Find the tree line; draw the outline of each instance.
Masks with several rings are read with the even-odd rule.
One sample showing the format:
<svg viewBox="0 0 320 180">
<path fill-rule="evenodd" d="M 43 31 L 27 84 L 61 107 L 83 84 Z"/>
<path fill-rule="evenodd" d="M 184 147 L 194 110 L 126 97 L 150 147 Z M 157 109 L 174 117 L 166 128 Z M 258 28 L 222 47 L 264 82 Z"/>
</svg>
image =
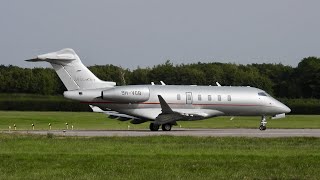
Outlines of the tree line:
<svg viewBox="0 0 320 180">
<path fill-rule="evenodd" d="M 297 67 L 293 67 L 280 64 L 250 64 L 246 65 L 227 63 L 219 63 L 215 62 L 207 63 L 203 63 L 181 64 L 175 65 L 169 61 L 152 67 L 142 68 L 138 67 L 137 69 L 131 70 L 109 64 L 105 65 L 95 65 L 88 68 L 101 80 L 114 81 L 119 85 L 144 84 L 150 84 L 150 82 L 156 82 L 163 81 L 167 84 L 184 85 L 215 85 L 215 82 L 219 82 L 221 85 L 230 86 L 250 86 L 260 88 L 266 91 L 276 97 L 283 98 L 320 98 L 320 58 L 316 57 L 308 57 L 301 60 Z M 52 68 L 23 68 L 10 65 L 8 66 L 0 65 L 0 93 L 26 93 L 50 95 L 62 94 L 66 89 Z"/>
</svg>

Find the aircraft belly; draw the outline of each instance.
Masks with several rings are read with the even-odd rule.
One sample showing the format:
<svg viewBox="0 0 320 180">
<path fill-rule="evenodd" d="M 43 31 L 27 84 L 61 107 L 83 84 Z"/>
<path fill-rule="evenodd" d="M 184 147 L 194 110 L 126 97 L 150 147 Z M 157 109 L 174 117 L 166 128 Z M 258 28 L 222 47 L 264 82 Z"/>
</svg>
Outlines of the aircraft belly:
<svg viewBox="0 0 320 180">
<path fill-rule="evenodd" d="M 248 116 L 261 115 L 261 110 L 260 112 L 259 107 L 253 107 L 237 106 L 231 106 L 233 107 L 218 108 L 219 110 L 223 112 L 227 115 L 237 116 L 248 115 Z"/>
<path fill-rule="evenodd" d="M 259 106 L 247 107 L 249 106 L 226 106 L 212 105 L 208 106 L 208 105 L 204 106 L 198 105 L 183 105 L 169 104 L 173 110 L 183 114 L 201 114 L 207 118 L 217 116 L 237 116 L 246 115 L 250 116 L 261 115 L 261 111 Z M 161 113 L 161 109 L 159 104 L 130 104 L 102 104 L 98 103 L 93 105 L 97 106 L 104 110 L 109 109 L 122 113 L 142 118 L 150 119 L 154 119 Z"/>
<path fill-rule="evenodd" d="M 104 110 L 108 109 L 110 110 L 117 111 L 117 112 L 133 116 L 146 119 L 155 119 L 161 112 L 161 110 L 160 105 L 156 105 L 152 104 L 151 105 L 135 104 L 102 104 L 99 103 L 95 104 L 91 104 L 97 106 Z"/>
</svg>

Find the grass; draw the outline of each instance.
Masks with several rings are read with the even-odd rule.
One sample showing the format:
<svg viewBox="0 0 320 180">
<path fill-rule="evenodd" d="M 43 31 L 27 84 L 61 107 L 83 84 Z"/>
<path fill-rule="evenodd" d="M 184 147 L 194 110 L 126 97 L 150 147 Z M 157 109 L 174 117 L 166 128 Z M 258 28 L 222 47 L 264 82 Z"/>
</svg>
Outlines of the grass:
<svg viewBox="0 0 320 180">
<path fill-rule="evenodd" d="M 161 136 L 153 137 L 112 137 L 94 138 L 42 136 L 28 135 L 0 134 L 0 179 L 318 179 L 320 159 L 320 138 L 236 138 L 184 137 Z"/>
<path fill-rule="evenodd" d="M 148 129 L 149 123 L 145 123 L 138 125 L 133 125 L 128 121 L 123 122 L 113 119 L 108 118 L 106 115 L 100 113 L 84 112 L 36 112 L 14 111 L 0 111 L 0 130 L 7 130 L 10 125 L 13 130 L 13 125 L 16 124 L 18 130 L 31 130 L 32 128 L 31 124 L 35 124 L 35 129 L 47 130 L 49 128 L 48 124 L 51 123 L 53 129 L 65 129 L 66 127 L 65 123 L 69 123 L 69 129 L 73 125 L 75 129 L 127 129 L 129 125 L 131 129 Z M 219 117 L 205 120 L 188 122 L 178 122 L 179 125 L 183 128 L 258 128 L 260 121 L 260 117 L 236 117 L 232 120 L 228 117 Z M 285 119 L 268 120 L 267 128 L 320 128 L 320 115 L 288 115 Z M 176 126 L 175 128 L 179 128 L 180 126 Z"/>
<path fill-rule="evenodd" d="M 48 95 L 32 94 L 14 93 L 0 93 L 0 101 L 9 100 L 14 101 L 18 101 L 33 100 L 35 99 L 47 101 L 58 100 L 56 101 L 63 100 L 68 101 L 70 100 L 66 99 L 61 95 Z"/>
</svg>

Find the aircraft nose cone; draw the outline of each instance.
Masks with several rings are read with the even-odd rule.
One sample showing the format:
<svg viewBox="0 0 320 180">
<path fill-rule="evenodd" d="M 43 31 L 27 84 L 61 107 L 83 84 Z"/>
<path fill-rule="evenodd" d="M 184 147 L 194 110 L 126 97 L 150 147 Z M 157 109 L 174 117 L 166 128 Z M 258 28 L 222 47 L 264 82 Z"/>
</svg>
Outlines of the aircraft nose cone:
<svg viewBox="0 0 320 180">
<path fill-rule="evenodd" d="M 290 113 L 291 111 L 291 109 L 285 105 L 284 104 L 282 110 L 283 108 L 283 113 Z"/>
</svg>

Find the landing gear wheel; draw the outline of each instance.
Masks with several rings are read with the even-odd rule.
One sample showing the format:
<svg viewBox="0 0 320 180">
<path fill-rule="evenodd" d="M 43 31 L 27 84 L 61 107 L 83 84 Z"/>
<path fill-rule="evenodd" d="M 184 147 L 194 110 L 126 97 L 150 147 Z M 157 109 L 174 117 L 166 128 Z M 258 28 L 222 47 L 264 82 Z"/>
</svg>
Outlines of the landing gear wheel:
<svg viewBox="0 0 320 180">
<path fill-rule="evenodd" d="M 261 120 L 259 130 L 263 131 L 266 130 L 266 125 L 267 123 L 266 116 L 263 115 L 261 118 Z"/>
<path fill-rule="evenodd" d="M 263 131 L 266 130 L 266 126 L 260 125 L 259 130 Z"/>
<path fill-rule="evenodd" d="M 151 131 L 158 131 L 160 126 L 156 124 L 152 123 L 150 123 L 149 127 Z"/>
<path fill-rule="evenodd" d="M 165 131 L 171 131 L 172 125 L 170 124 L 163 124 L 162 126 L 162 130 Z"/>
</svg>

